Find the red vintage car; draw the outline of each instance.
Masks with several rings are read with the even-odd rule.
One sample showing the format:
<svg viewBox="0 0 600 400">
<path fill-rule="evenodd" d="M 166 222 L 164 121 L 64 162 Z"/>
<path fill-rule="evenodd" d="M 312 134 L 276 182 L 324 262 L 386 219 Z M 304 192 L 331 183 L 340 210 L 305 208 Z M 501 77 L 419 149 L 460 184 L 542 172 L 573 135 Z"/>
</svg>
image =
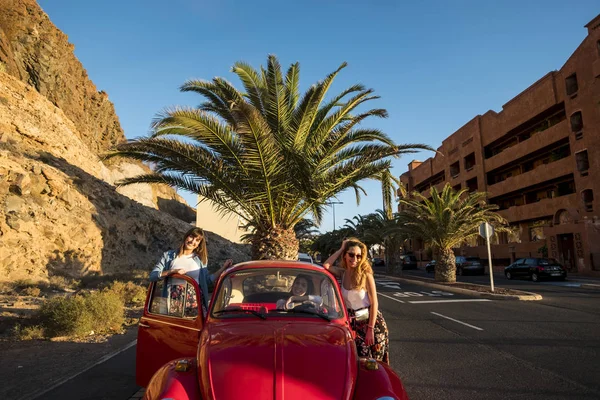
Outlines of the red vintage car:
<svg viewBox="0 0 600 400">
<path fill-rule="evenodd" d="M 239 264 L 228 269 L 217 282 L 206 317 L 202 313 L 198 284 L 189 277 L 174 275 L 178 279 L 155 282 L 150 286 L 138 332 L 136 370 L 137 384 L 146 388 L 144 399 L 163 400 L 213 399 L 217 400 L 236 399 L 348 399 L 375 400 L 408 399 L 401 380 L 387 364 L 358 357 L 353 338 L 352 321 L 347 314 L 337 281 L 329 272 L 316 265 L 292 261 L 254 261 Z M 300 300 L 291 299 L 293 282 L 299 274 L 305 279 L 307 292 Z"/>
</svg>

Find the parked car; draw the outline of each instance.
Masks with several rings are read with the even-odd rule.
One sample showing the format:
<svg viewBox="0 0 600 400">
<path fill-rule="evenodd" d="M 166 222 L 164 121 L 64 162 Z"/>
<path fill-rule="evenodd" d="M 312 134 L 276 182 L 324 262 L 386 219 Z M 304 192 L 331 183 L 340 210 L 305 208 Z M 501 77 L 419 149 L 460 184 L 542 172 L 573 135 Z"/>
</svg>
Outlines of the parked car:
<svg viewBox="0 0 600 400">
<path fill-rule="evenodd" d="M 505 275 L 507 279 L 511 279 L 521 277 L 527 277 L 536 282 L 543 278 L 549 278 L 565 280 L 567 276 L 567 270 L 558 262 L 552 258 L 523 258 L 517 260 L 505 268 Z"/>
<path fill-rule="evenodd" d="M 400 257 L 400 261 L 403 270 L 406 269 L 417 269 L 417 260 L 415 256 L 413 255 L 401 255 Z"/>
<path fill-rule="evenodd" d="M 435 270 L 436 261 L 434 260 L 433 260 L 426 264 L 425 268 L 426 272 L 431 273 L 433 273 Z"/>
<path fill-rule="evenodd" d="M 298 253 L 298 260 L 304 262 L 313 263 L 313 259 L 312 258 L 309 254 L 305 253 Z"/>
<path fill-rule="evenodd" d="M 401 380 L 387 364 L 358 356 L 354 340 L 353 319 L 348 314 L 336 280 L 328 271 L 317 266 L 295 261 L 271 261 L 243 262 L 226 270 L 217 282 L 206 314 L 202 311 L 198 284 L 188 276 L 172 275 L 182 281 L 158 281 L 150 285 L 138 331 L 136 369 L 136 383 L 146 388 L 144 399 L 150 400 L 167 399 L 276 399 L 408 399 Z M 287 303 L 294 280 L 300 273 L 309 278 L 307 286 L 313 292 L 307 301 Z"/>
<path fill-rule="evenodd" d="M 475 274 L 484 275 L 485 273 L 485 268 L 481 262 L 480 257 L 474 257 L 456 256 L 455 260 L 456 270 L 457 275 Z"/>
<path fill-rule="evenodd" d="M 371 260 L 372 266 L 385 266 L 385 263 L 384 259 L 376 257 Z"/>
</svg>

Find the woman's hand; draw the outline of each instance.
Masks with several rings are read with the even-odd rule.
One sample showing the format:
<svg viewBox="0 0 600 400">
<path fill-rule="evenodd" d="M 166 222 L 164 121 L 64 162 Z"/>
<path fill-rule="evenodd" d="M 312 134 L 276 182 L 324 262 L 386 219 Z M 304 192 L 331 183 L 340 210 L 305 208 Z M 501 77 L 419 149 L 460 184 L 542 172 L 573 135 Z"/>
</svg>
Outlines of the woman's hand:
<svg viewBox="0 0 600 400">
<path fill-rule="evenodd" d="M 170 271 L 173 271 L 169 274 L 175 274 L 186 275 L 186 272 L 188 272 L 184 269 L 175 269 Z"/>
<path fill-rule="evenodd" d="M 368 346 L 372 346 L 375 342 L 374 333 L 374 329 L 372 326 L 368 325 L 367 328 L 367 330 L 365 338 L 365 344 Z"/>
<path fill-rule="evenodd" d="M 224 269 L 229 268 L 232 264 L 233 266 L 233 260 L 231 259 L 226 259 L 224 263 L 222 269 Z"/>
</svg>

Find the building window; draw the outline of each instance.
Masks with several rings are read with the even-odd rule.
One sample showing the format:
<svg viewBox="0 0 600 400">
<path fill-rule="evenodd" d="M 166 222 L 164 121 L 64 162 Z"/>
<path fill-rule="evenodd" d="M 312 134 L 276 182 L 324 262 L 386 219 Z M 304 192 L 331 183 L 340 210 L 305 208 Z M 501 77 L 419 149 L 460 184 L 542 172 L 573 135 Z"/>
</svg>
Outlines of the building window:
<svg viewBox="0 0 600 400">
<path fill-rule="evenodd" d="M 545 239 L 544 226 L 550 226 L 550 220 L 539 220 L 529 224 L 530 242 L 534 242 L 539 241 Z"/>
<path fill-rule="evenodd" d="M 581 195 L 582 197 L 582 201 L 584 206 L 584 210 L 587 212 L 592 212 L 593 210 L 593 190 L 591 189 L 585 189 L 587 190 L 583 190 Z"/>
<path fill-rule="evenodd" d="M 575 153 L 576 158 L 577 170 L 580 172 L 581 176 L 587 176 L 588 174 L 589 166 L 589 162 L 587 150 L 584 150 L 579 152 Z"/>
<path fill-rule="evenodd" d="M 454 178 L 458 176 L 460 172 L 460 165 L 459 161 L 457 161 L 451 165 L 450 166 L 450 174 L 452 178 Z"/>
<path fill-rule="evenodd" d="M 566 89 L 566 94 L 569 96 L 576 94 L 578 90 L 578 86 L 577 77 L 575 73 L 565 79 Z"/>
<path fill-rule="evenodd" d="M 470 178 L 467 182 L 466 180 L 466 186 L 469 192 L 469 193 L 474 192 L 478 190 L 478 184 L 477 177 L 475 177 L 471 179 Z"/>
<path fill-rule="evenodd" d="M 461 190 L 461 185 L 460 183 L 452 187 L 453 190 L 457 192 Z"/>
<path fill-rule="evenodd" d="M 577 112 L 573 113 L 570 118 L 571 130 L 575 135 L 576 139 L 579 139 L 583 137 L 583 122 L 581 110 Z"/>
<path fill-rule="evenodd" d="M 597 48 L 598 54 L 600 57 L 600 40 L 598 40 L 597 43 Z"/>
<path fill-rule="evenodd" d="M 464 166 L 466 171 L 468 171 L 472 169 L 476 163 L 475 154 L 473 153 L 471 153 L 464 158 Z"/>
</svg>

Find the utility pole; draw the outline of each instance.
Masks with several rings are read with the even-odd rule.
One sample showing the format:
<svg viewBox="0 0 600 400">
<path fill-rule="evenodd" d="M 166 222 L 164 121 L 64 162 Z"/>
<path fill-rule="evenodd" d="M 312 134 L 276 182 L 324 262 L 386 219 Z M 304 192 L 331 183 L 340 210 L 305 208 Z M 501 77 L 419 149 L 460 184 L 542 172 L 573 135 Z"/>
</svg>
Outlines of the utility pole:
<svg viewBox="0 0 600 400">
<path fill-rule="evenodd" d="M 332 207 L 333 217 L 333 231 L 337 230 L 336 229 L 335 209 L 335 204 L 343 204 L 343 202 L 339 201 L 329 201 L 325 204 L 333 206 Z"/>
</svg>

